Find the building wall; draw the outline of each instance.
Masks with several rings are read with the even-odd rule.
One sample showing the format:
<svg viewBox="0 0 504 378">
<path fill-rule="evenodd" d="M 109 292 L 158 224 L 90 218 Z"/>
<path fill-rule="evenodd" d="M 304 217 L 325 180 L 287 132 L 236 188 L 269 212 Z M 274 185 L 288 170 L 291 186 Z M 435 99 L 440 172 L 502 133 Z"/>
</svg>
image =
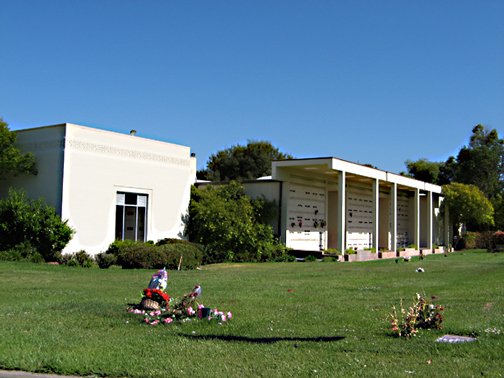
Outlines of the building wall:
<svg viewBox="0 0 504 378">
<path fill-rule="evenodd" d="M 49 127 L 32 129 L 28 131 L 17 131 L 17 146 L 23 153 L 32 152 L 36 157 L 36 165 L 38 172 L 37 176 L 30 175 L 22 175 L 4 180 L 0 180 L 0 197 L 6 197 L 8 193 L 9 187 L 22 188 L 27 192 L 29 198 L 35 198 L 43 197 L 47 204 L 55 208 L 57 213 L 61 215 L 63 169 L 65 130 L 65 125 L 60 125 Z"/>
<path fill-rule="evenodd" d="M 26 188 L 32 198 L 43 195 L 49 204 L 55 207 L 61 215 L 62 219 L 68 219 L 68 224 L 75 229 L 76 233 L 64 252 L 76 252 L 83 249 L 88 253 L 95 254 L 105 250 L 116 238 L 116 205 L 117 191 L 148 195 L 146 225 L 147 239 L 156 241 L 165 237 L 180 238 L 183 234 L 185 218 L 190 197 L 190 185 L 194 182 L 196 162 L 190 155 L 189 147 L 166 143 L 129 135 L 115 133 L 69 124 L 54 127 L 49 127 L 19 132 L 21 145 L 35 154 L 39 172 L 37 176 L 13 180 L 11 184 Z M 39 140 L 35 146 L 29 143 L 33 140 Z"/>
</svg>

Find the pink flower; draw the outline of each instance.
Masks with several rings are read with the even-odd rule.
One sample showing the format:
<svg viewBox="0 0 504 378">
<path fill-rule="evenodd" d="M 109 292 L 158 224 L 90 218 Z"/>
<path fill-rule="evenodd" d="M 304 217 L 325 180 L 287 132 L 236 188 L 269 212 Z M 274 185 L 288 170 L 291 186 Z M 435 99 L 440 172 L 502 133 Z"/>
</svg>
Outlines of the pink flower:
<svg viewBox="0 0 504 378">
<path fill-rule="evenodd" d="M 391 330 L 396 331 L 399 329 L 396 327 L 395 327 Z"/>
<path fill-rule="evenodd" d="M 147 317 L 146 319 L 145 317 L 144 322 L 149 323 L 149 319 Z"/>
<path fill-rule="evenodd" d="M 198 309 L 200 309 L 204 308 L 204 305 L 202 304 L 201 303 L 198 307 Z"/>
<path fill-rule="evenodd" d="M 194 315 L 195 313 L 195 311 L 191 308 L 193 307 L 189 307 L 188 309 L 188 313 L 191 315 Z"/>
<path fill-rule="evenodd" d="M 139 314 L 142 313 L 140 310 L 136 309 L 133 311 L 135 314 Z"/>
<path fill-rule="evenodd" d="M 164 321 L 164 322 L 169 324 L 170 323 L 174 320 L 171 318 L 166 318 Z"/>
<path fill-rule="evenodd" d="M 230 320 L 232 317 L 232 313 L 231 312 L 227 312 L 227 316 Z"/>
<path fill-rule="evenodd" d="M 159 320 L 156 320 L 150 323 L 151 325 L 155 325 L 159 323 Z"/>
<path fill-rule="evenodd" d="M 152 311 L 148 314 L 151 316 L 155 316 L 155 312 Z"/>
<path fill-rule="evenodd" d="M 160 314 L 161 316 L 161 311 L 159 310 L 158 309 L 155 313 L 155 315 L 159 316 Z"/>
<path fill-rule="evenodd" d="M 224 321 L 226 321 L 226 316 L 224 315 L 221 316 L 222 321 L 226 322 Z"/>
</svg>

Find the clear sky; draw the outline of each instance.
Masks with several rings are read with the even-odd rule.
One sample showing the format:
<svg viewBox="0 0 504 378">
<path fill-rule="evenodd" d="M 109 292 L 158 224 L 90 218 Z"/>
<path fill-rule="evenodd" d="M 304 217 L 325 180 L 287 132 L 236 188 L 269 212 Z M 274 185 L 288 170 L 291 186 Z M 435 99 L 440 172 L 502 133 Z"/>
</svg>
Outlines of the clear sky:
<svg viewBox="0 0 504 378">
<path fill-rule="evenodd" d="M 359 163 L 369 163 L 381 169 L 397 173 L 405 169 L 404 160 L 424 157 L 440 162 L 456 152 L 468 141 L 473 126 L 480 124 L 494 128 L 504 137 L 504 0 L 365 0 L 306 0 L 192 1 L 64 0 L 0 0 L 0 115 L 15 130 L 67 122 L 124 133 L 136 128 L 139 136 L 190 146 L 197 157 L 199 169 L 203 168 L 209 156 L 219 150 L 252 139 L 268 140 L 285 152 L 299 158 L 331 156 Z"/>
</svg>

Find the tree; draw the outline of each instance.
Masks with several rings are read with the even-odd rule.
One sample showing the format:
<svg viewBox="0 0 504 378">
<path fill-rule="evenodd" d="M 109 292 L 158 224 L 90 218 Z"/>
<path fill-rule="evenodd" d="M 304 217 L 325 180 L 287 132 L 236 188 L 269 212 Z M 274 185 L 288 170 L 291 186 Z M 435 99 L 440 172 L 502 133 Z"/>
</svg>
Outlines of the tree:
<svg viewBox="0 0 504 378">
<path fill-rule="evenodd" d="M 418 180 L 435 184 L 438 184 L 440 172 L 440 169 L 443 164 L 444 163 L 432 162 L 425 158 L 421 158 L 416 161 L 408 160 L 405 162 L 407 169 L 408 173 L 406 175 L 404 172 L 400 173 Z"/>
<path fill-rule="evenodd" d="M 213 263 L 227 261 L 260 261 L 269 260 L 272 256 L 271 254 L 277 244 L 274 237 L 272 228 L 266 222 L 270 219 L 264 214 L 272 214 L 270 204 L 263 199 L 252 200 L 244 194 L 244 189 L 242 185 L 234 181 L 229 184 L 216 188 L 210 185 L 202 189 L 192 187 L 191 199 L 189 209 L 189 220 L 186 230 L 186 234 L 192 242 L 205 245 L 207 250 L 204 263 Z"/>
<path fill-rule="evenodd" d="M 443 204 L 449 208 L 449 217 L 451 221 L 457 229 L 462 224 L 468 224 L 468 229 L 475 230 L 484 230 L 494 225 L 494 218 L 493 220 L 494 210 L 492 205 L 482 192 L 476 186 L 457 183 L 451 183 L 442 187 L 442 191 L 444 198 Z"/>
<path fill-rule="evenodd" d="M 6 122 L 0 117 L 0 179 L 6 179 L 9 174 L 14 176 L 25 173 L 28 174 L 36 174 L 37 172 L 35 168 L 35 158 L 33 154 L 29 153 L 22 155 L 19 150 L 14 145 L 17 139 L 17 135 L 15 131 L 10 131 Z"/>
<path fill-rule="evenodd" d="M 56 261 L 61 256 L 61 252 L 73 236 L 74 230 L 56 214 L 55 209 L 45 204 L 43 199 L 29 200 L 24 190 L 15 190 L 11 188 L 7 198 L 0 200 L 0 252 L 0 258 L 6 258 L 10 260 L 16 260 L 25 259 L 33 261 Z"/>
<path fill-rule="evenodd" d="M 478 125 L 473 128 L 469 145 L 462 148 L 459 152 L 457 158 L 454 179 L 457 182 L 476 185 L 483 192 L 488 199 L 493 200 L 497 195 L 501 193 L 504 187 L 503 183 L 504 169 L 504 141 L 498 137 L 498 133 L 495 129 L 491 130 L 485 129 L 482 125 Z"/>
<path fill-rule="evenodd" d="M 248 179 L 256 179 L 263 176 L 271 175 L 272 160 L 292 159 L 292 155 L 282 153 L 269 142 L 265 141 L 260 141 L 248 140 L 247 145 L 245 146 L 238 144 L 224 150 L 219 151 L 215 154 L 211 155 L 207 163 L 207 168 L 197 172 L 197 178 L 202 180 L 221 181 L 229 181 L 233 180 L 240 181 Z"/>
</svg>

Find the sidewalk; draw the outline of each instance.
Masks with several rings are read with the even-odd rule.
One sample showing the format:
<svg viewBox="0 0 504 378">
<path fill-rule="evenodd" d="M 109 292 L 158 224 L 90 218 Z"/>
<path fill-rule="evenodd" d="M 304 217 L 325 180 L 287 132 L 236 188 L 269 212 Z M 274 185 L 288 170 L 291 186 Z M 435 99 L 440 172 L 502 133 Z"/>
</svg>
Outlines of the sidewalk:
<svg viewBox="0 0 504 378">
<path fill-rule="evenodd" d="M 70 376 L 66 376 L 51 374 L 38 374 L 20 371 L 12 370 L 0 370 L 0 378 L 80 378 L 82 377 Z"/>
</svg>

